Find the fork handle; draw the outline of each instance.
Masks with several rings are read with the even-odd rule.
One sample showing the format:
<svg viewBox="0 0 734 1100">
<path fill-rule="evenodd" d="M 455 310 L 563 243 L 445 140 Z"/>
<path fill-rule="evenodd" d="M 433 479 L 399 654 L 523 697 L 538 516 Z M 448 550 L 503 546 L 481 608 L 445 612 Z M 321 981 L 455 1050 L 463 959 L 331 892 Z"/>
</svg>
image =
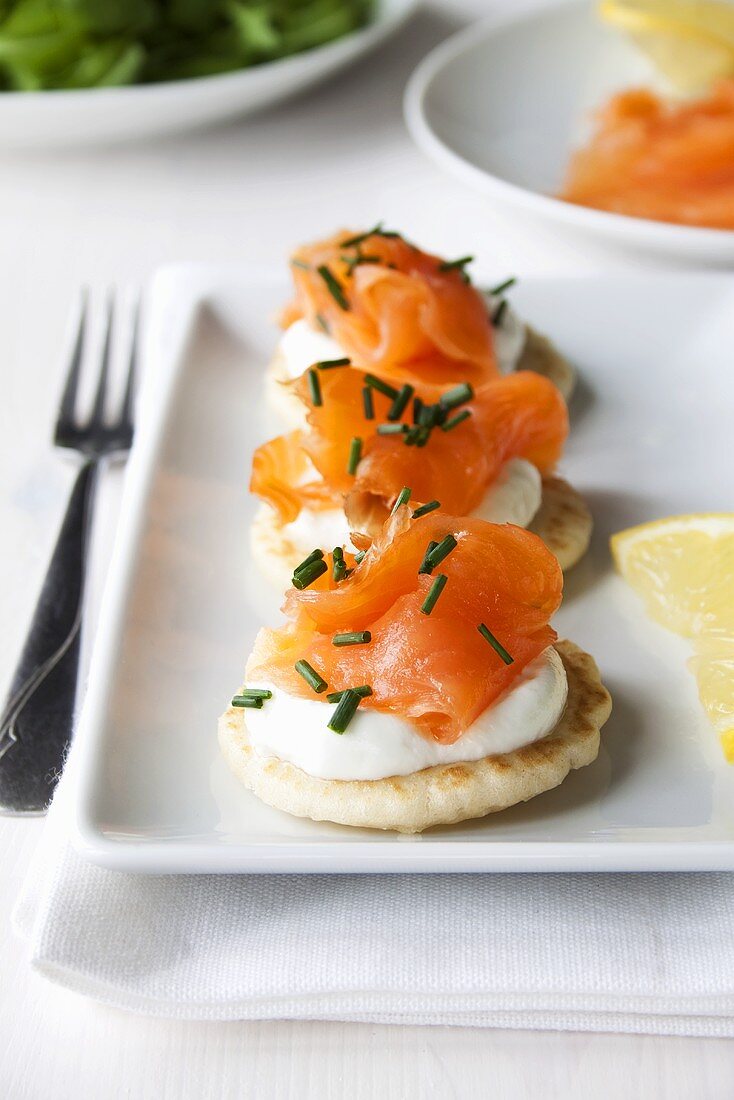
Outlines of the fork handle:
<svg viewBox="0 0 734 1100">
<path fill-rule="evenodd" d="M 62 770 L 73 729 L 79 661 L 86 555 L 91 508 L 99 464 L 93 460 L 85 463 L 78 473 L 48 569 L 0 722 L 0 811 L 13 814 L 39 813 L 47 808 Z"/>
</svg>

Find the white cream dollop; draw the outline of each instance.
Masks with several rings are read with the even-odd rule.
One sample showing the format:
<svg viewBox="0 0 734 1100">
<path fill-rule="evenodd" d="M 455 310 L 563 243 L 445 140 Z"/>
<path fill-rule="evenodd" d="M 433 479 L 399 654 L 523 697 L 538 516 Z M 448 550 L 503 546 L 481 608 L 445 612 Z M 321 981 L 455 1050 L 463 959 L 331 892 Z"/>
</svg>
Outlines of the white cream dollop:
<svg viewBox="0 0 734 1100">
<path fill-rule="evenodd" d="M 534 465 L 526 460 L 516 458 L 508 461 L 502 468 L 495 482 L 489 489 L 478 507 L 470 515 L 494 523 L 510 523 L 524 527 L 528 526 L 539 509 L 542 495 L 542 485 L 540 473 Z M 315 511 L 303 508 L 295 521 L 283 526 L 284 535 L 306 555 L 316 546 L 329 549 L 335 546 L 344 546 L 348 549 L 353 549 L 350 539 L 349 525 L 342 509 Z"/>
<path fill-rule="evenodd" d="M 360 707 L 344 735 L 336 735 L 326 727 L 334 706 L 324 701 L 293 696 L 263 680 L 248 685 L 272 689 L 273 697 L 259 710 L 245 710 L 244 717 L 252 746 L 260 755 L 290 762 L 313 777 L 337 780 L 375 780 L 396 775 L 406 775 L 435 765 L 477 760 L 487 756 L 508 753 L 541 739 L 555 727 L 563 712 L 568 692 L 566 673 L 557 651 L 550 646 L 521 672 L 512 686 L 451 745 L 440 744 L 421 735 L 410 722 L 385 712 Z"/>
<path fill-rule="evenodd" d="M 289 379 L 297 378 L 317 361 L 344 357 L 345 352 L 333 338 L 323 332 L 313 329 L 305 319 L 301 318 L 291 324 L 282 335 L 279 346 L 285 376 Z M 525 344 L 526 330 L 524 323 L 508 303 L 502 313 L 499 324 L 494 326 L 494 345 L 498 368 L 502 374 L 507 374 L 516 368 Z M 497 311 L 501 298 L 486 294 L 490 315 Z"/>
</svg>

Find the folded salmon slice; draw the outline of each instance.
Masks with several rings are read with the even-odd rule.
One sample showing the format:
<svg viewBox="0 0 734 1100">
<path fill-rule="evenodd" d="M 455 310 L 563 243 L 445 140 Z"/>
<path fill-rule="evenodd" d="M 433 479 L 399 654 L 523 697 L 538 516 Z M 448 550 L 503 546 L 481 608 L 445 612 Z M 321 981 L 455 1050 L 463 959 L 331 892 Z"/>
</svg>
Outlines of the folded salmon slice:
<svg viewBox="0 0 734 1100">
<path fill-rule="evenodd" d="M 727 229 L 734 229 L 734 79 L 720 80 L 706 97 L 684 102 L 667 102 L 645 89 L 634 89 L 613 96 L 599 113 L 596 129 L 588 144 L 574 153 L 560 197 L 570 202 L 622 214 L 681 224 Z"/>
<path fill-rule="evenodd" d="M 394 714 L 412 722 L 420 733 L 441 743 L 451 744 L 516 680 L 522 669 L 557 638 L 548 622 L 562 600 L 562 575 L 558 563 L 539 538 L 521 528 L 435 513 L 411 520 L 409 505 L 399 507 L 361 562 L 346 579 L 336 584 L 326 576 L 304 591 L 289 590 L 283 609 L 289 621 L 283 628 L 260 630 L 249 667 L 249 679 L 269 681 L 293 695 L 314 699 L 314 692 L 294 670 L 295 661 L 306 659 L 327 682 L 331 692 L 369 683 L 373 693 L 359 705 Z M 433 576 L 417 572 L 429 542 L 439 542 L 450 533 L 458 541 L 455 549 L 435 568 Z M 371 643 L 337 648 L 332 640 L 335 633 L 370 630 Z M 437 574 L 446 574 L 447 583 L 430 616 L 420 609 Z M 507 665 L 478 631 L 483 622 L 514 659 Z"/>
<path fill-rule="evenodd" d="M 327 239 L 298 249 L 291 259 L 296 294 L 293 303 L 282 312 L 283 326 L 304 317 L 313 328 L 327 330 L 353 362 L 364 370 L 374 370 L 398 383 L 404 382 L 441 385 L 467 379 L 476 385 L 497 375 L 491 323 L 485 298 L 470 284 L 461 267 L 453 267 L 410 244 L 398 235 L 379 232 L 359 234 L 344 230 Z"/>
<path fill-rule="evenodd" d="M 373 393 L 375 419 L 366 419 L 363 401 L 364 375 L 348 367 L 319 372 L 323 405 L 311 406 L 305 376 L 290 384 L 308 407 L 308 432 L 291 434 L 266 444 L 256 452 L 250 489 L 275 506 L 283 523 L 293 520 L 302 506 L 317 509 L 346 505 L 354 530 L 369 531 L 371 524 L 360 521 L 368 513 L 379 526 L 403 486 L 410 486 L 415 503 L 438 499 L 444 511 L 464 516 L 477 507 L 507 461 L 521 457 L 533 463 L 543 474 L 551 470 L 560 457 L 568 431 L 568 410 L 555 385 L 534 372 L 519 372 L 487 382 L 466 406 L 472 415 L 449 432 L 435 427 L 424 447 L 408 446 L 402 435 L 378 435 L 378 424 L 386 423 L 390 399 L 377 391 Z M 362 439 L 362 457 L 354 476 L 348 472 L 349 448 L 354 437 Z M 310 481 L 297 486 L 293 469 L 311 468 Z M 413 422 L 410 404 L 401 419 Z"/>
</svg>

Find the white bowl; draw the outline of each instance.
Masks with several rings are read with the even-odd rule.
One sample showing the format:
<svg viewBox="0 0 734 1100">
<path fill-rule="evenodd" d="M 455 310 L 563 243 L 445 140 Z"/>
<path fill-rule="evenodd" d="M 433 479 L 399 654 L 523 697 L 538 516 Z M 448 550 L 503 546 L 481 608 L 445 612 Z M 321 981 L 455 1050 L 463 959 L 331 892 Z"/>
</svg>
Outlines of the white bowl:
<svg viewBox="0 0 734 1100">
<path fill-rule="evenodd" d="M 418 0 L 379 0 L 373 22 L 363 29 L 330 43 L 274 62 L 211 77 L 114 88 L 28 92 L 0 92 L 0 142 L 4 148 L 42 149 L 115 142 L 179 132 L 251 113 L 285 99 L 344 68 L 396 32 L 416 9 Z"/>
<path fill-rule="evenodd" d="M 561 184 L 571 149 L 583 136 L 591 110 L 617 88 L 657 82 L 648 62 L 620 37 L 601 23 L 588 0 L 518 0 L 482 23 L 468 27 L 431 52 L 413 74 L 406 89 L 405 110 L 408 127 L 417 144 L 439 164 L 518 216 L 530 215 L 561 228 L 621 247 L 656 253 L 669 259 L 701 265 L 734 263 L 734 231 L 692 228 L 597 211 L 567 203 L 553 197 Z"/>
</svg>

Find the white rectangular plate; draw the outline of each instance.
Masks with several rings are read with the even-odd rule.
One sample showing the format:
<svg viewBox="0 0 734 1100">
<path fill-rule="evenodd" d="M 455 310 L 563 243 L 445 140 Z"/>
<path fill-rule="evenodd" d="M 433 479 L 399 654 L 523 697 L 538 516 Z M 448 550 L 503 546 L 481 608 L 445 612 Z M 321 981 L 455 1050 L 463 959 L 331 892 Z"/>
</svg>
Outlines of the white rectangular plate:
<svg viewBox="0 0 734 1100">
<path fill-rule="evenodd" d="M 408 837 L 299 820 L 263 805 L 231 776 L 217 750 L 216 721 L 240 681 L 247 652 L 261 623 L 278 621 L 278 594 L 268 592 L 249 560 L 248 529 L 254 506 L 246 491 L 252 447 L 279 429 L 262 407 L 262 376 L 276 337 L 272 315 L 289 294 L 285 283 L 249 269 L 184 267 L 161 272 L 148 299 L 144 389 L 137 441 L 128 473 L 123 511 L 79 735 L 75 841 L 87 857 L 106 866 L 146 872 L 355 872 L 734 869 L 734 778 L 698 705 L 694 681 L 686 669 L 687 644 L 648 621 L 638 600 L 612 571 L 608 543 L 611 532 L 666 514 L 731 508 L 731 421 L 734 404 L 734 281 L 725 276 L 641 276 L 521 281 L 512 296 L 518 310 L 577 363 L 581 380 L 572 404 L 572 431 L 562 471 L 587 497 L 596 518 L 591 553 L 567 578 L 565 603 L 556 620 L 558 630 L 595 654 L 615 704 L 598 760 L 548 793 L 496 816 Z"/>
</svg>

